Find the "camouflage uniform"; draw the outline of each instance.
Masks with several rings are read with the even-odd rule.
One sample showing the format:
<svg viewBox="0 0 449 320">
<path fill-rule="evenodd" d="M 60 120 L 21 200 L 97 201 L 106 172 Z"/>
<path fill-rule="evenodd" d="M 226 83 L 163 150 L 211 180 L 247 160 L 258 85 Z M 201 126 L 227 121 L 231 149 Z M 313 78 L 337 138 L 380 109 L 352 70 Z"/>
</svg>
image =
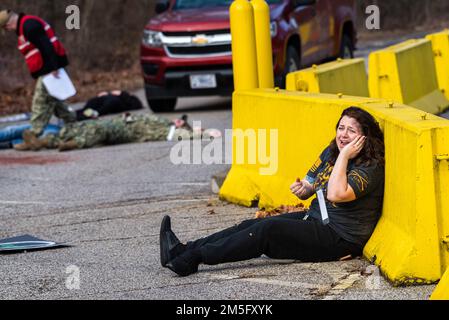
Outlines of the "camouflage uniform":
<svg viewBox="0 0 449 320">
<path fill-rule="evenodd" d="M 160 141 L 166 141 L 173 123 L 166 119 L 153 115 L 135 115 L 126 117 L 117 117 L 109 119 L 91 120 L 67 125 L 60 131 L 59 136 L 49 135 L 46 139 L 46 148 L 57 148 L 61 142 L 75 141 L 78 149 L 89 148 L 102 145 L 111 145 L 135 142 Z M 175 139 L 190 139 L 192 136 L 192 132 L 184 129 L 176 129 L 174 135 Z"/>
<path fill-rule="evenodd" d="M 108 139 L 107 144 L 116 144 L 134 142 L 159 141 L 167 140 L 167 138 L 172 122 L 164 118 L 153 115 L 133 115 L 125 118 L 116 118 L 110 123 L 110 127 L 108 129 Z"/>
<path fill-rule="evenodd" d="M 100 123 L 100 121 L 90 120 L 89 121 L 81 122 L 67 125 L 60 131 L 59 135 L 48 135 L 46 139 L 47 141 L 47 148 L 58 148 L 61 142 L 75 141 L 79 149 L 80 148 L 89 148 L 93 147 L 97 145 L 101 145 L 107 138 L 107 131 L 105 126 Z"/>
<path fill-rule="evenodd" d="M 34 94 L 32 106 L 32 116 L 31 121 L 32 129 L 31 131 L 38 137 L 43 131 L 43 130 L 48 124 L 52 116 L 55 115 L 63 120 L 66 124 L 76 122 L 76 116 L 68 110 L 68 107 L 64 103 L 49 95 L 43 83 L 42 77 L 38 78 Z"/>
</svg>

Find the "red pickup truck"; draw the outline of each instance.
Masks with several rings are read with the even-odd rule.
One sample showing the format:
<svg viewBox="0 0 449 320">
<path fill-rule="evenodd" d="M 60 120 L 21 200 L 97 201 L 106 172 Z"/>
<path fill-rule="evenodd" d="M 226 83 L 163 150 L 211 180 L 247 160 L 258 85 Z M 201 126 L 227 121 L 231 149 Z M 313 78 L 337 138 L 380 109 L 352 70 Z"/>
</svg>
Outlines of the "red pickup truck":
<svg viewBox="0 0 449 320">
<path fill-rule="evenodd" d="M 229 96 L 233 91 L 232 56 L 229 11 L 232 0 L 160 0 L 156 5 L 157 16 L 150 20 L 145 28 L 141 49 L 141 59 L 147 99 L 151 109 L 155 112 L 168 112 L 174 110 L 178 97 L 216 95 Z M 357 37 L 356 32 L 356 0 L 267 0 L 271 10 L 271 29 L 275 82 L 277 86 L 284 87 L 286 74 L 310 65 L 339 57 L 353 57 Z"/>
</svg>

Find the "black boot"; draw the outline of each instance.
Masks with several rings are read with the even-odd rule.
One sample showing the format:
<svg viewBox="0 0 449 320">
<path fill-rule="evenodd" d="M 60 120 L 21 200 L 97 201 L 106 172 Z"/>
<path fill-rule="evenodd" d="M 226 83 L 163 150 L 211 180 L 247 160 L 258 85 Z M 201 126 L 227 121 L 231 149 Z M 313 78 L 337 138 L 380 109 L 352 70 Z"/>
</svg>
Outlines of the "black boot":
<svg viewBox="0 0 449 320">
<path fill-rule="evenodd" d="M 168 262 L 185 251 L 185 245 L 181 243 L 174 233 L 171 229 L 171 220 L 169 216 L 165 216 L 162 221 L 160 231 L 160 252 L 161 264 L 163 267 L 167 267 Z"/>
<path fill-rule="evenodd" d="M 167 264 L 167 268 L 168 268 L 180 276 L 185 277 L 198 272 L 198 265 L 202 262 L 201 251 L 198 249 L 194 249 L 192 250 L 187 250 L 183 253 L 179 255 L 172 260 Z"/>
</svg>

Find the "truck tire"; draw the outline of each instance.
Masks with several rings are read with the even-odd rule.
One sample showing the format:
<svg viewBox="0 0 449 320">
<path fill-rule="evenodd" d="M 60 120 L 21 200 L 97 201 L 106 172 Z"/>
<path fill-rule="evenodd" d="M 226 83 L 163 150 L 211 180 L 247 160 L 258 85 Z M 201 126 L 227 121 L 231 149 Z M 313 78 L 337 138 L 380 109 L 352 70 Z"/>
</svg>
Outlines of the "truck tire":
<svg viewBox="0 0 449 320">
<path fill-rule="evenodd" d="M 341 46 L 340 51 L 339 57 L 343 59 L 350 59 L 354 58 L 354 46 L 353 44 L 350 36 L 346 34 L 344 34 L 342 38 Z"/>
<path fill-rule="evenodd" d="M 296 48 L 295 47 L 290 45 L 287 48 L 286 58 L 282 83 L 282 88 L 285 88 L 286 84 L 286 79 L 288 74 L 299 70 L 301 66 L 301 59 L 299 54 Z"/>
<path fill-rule="evenodd" d="M 151 110 L 155 113 L 169 112 L 173 112 L 177 103 L 177 98 L 157 99 L 153 99 L 147 98 L 148 103 Z"/>
</svg>

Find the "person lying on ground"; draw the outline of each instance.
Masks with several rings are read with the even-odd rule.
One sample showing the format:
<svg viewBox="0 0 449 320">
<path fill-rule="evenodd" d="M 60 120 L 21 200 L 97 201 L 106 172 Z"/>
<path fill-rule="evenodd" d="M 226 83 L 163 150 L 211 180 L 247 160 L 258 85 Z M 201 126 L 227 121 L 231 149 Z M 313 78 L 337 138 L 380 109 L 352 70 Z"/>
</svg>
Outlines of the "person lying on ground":
<svg viewBox="0 0 449 320">
<path fill-rule="evenodd" d="M 143 109 L 143 105 L 139 98 L 125 91 L 116 90 L 108 92 L 104 91 L 99 93 L 95 98 L 90 99 L 82 109 L 77 111 L 77 121 L 84 121 L 90 119 L 96 119 L 101 116 L 105 115 L 121 113 L 129 111 L 139 110 Z"/>
<path fill-rule="evenodd" d="M 32 128 L 31 124 L 23 124 L 21 125 L 16 125 L 10 126 L 0 129 L 0 149 L 8 149 L 12 148 L 17 145 L 24 143 L 22 137 L 24 132 Z M 50 134 L 58 134 L 61 129 L 61 127 L 57 125 L 50 124 L 45 127 L 42 136 L 44 137 Z"/>
<path fill-rule="evenodd" d="M 160 141 L 170 141 L 175 138 L 190 139 L 196 136 L 201 137 L 201 132 L 197 135 L 188 125 L 186 117 L 172 121 L 152 114 L 136 115 L 125 114 L 118 117 L 107 119 L 89 120 L 72 124 L 64 127 L 58 135 L 52 134 L 38 140 L 38 144 L 34 146 L 34 150 L 39 150 L 43 148 L 52 149 L 59 148 L 60 151 L 67 151 L 77 149 L 91 148 L 106 145 L 112 145 L 137 142 Z M 218 137 L 222 134 L 214 130 L 206 131 L 208 137 Z M 206 138 L 205 132 L 202 138 Z"/>
<path fill-rule="evenodd" d="M 318 190 L 323 190 L 329 220 L 323 220 L 318 200 L 313 200 L 308 211 L 292 213 L 263 219 L 253 219 L 203 238 L 183 244 L 171 229 L 171 220 L 168 215 L 163 218 L 160 230 L 160 253 L 161 265 L 181 276 L 187 276 L 197 272 L 200 264 L 215 265 L 252 259 L 265 255 L 274 259 L 291 259 L 306 262 L 314 262 L 337 261 L 350 255 L 354 257 L 361 255 L 364 247 L 375 228 L 382 211 L 384 188 L 384 147 L 383 134 L 378 124 L 370 114 L 356 107 L 352 107 L 344 111 L 337 125 L 335 137 L 303 180 L 298 179 L 290 188 L 292 193 L 302 200 L 310 199 Z"/>
</svg>

